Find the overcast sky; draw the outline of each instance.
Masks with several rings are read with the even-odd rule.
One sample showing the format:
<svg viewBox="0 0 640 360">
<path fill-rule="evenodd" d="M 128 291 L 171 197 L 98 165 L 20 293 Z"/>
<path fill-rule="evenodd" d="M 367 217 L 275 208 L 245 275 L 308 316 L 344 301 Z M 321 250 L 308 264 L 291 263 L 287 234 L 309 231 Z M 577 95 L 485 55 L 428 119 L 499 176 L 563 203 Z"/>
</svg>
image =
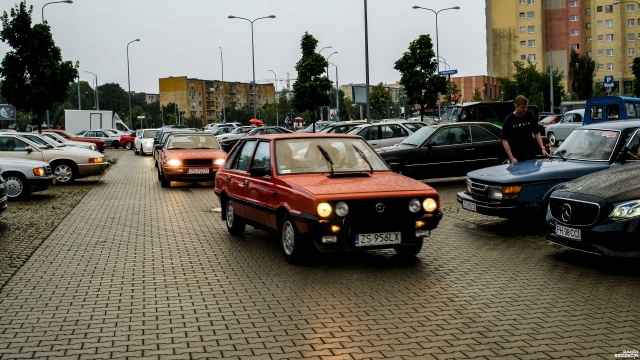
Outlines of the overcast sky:
<svg viewBox="0 0 640 360">
<path fill-rule="evenodd" d="M 247 20 L 227 19 L 229 15 L 253 19 L 274 14 L 276 19 L 262 19 L 254 22 L 256 82 L 273 82 L 274 71 L 278 78 L 278 90 L 287 84 L 280 79 L 296 77 L 295 66 L 301 55 L 300 40 L 306 31 L 318 39 L 318 50 L 332 45 L 320 53 L 326 56 L 336 51 L 329 60 L 338 66 L 339 84 L 364 83 L 366 78 L 365 61 L 364 0 L 74 0 L 73 4 L 60 3 L 50 4 L 44 8 L 44 16 L 51 27 L 54 41 L 61 48 L 63 60 L 80 61 L 80 79 L 93 84 L 94 76 L 82 71 L 91 71 L 97 75 L 99 84 L 117 83 L 127 91 L 127 43 L 137 38 L 141 41 L 129 44 L 129 55 L 131 90 L 136 92 L 159 93 L 158 78 L 180 76 L 210 80 L 220 80 L 222 70 L 219 47 L 223 49 L 224 81 L 250 82 L 252 78 L 251 43 L 251 24 Z M 460 5 L 461 10 L 444 10 L 438 14 L 439 52 L 452 69 L 458 69 L 458 76 L 486 75 L 485 1 L 479 0 L 367 0 L 368 12 L 370 84 L 395 83 L 401 77 L 392 65 L 420 34 L 430 34 L 435 44 L 436 35 L 435 16 L 431 11 L 411 8 L 416 5 L 437 10 Z M 42 6 L 50 2 L 46 0 L 28 0 L 27 4 L 33 6 L 32 21 L 41 22 Z M 19 0 L 0 0 L 0 12 L 9 11 Z M 8 45 L 0 42 L 0 56 L 10 50 Z M 331 65 L 330 78 L 335 82 L 335 68 Z"/>
</svg>

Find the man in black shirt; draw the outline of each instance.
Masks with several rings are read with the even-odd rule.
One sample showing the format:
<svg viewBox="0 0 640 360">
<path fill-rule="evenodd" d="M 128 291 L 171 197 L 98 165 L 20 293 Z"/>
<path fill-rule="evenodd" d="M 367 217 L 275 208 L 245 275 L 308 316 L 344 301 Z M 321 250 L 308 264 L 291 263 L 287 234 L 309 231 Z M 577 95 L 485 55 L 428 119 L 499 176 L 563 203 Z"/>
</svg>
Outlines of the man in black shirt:
<svg viewBox="0 0 640 360">
<path fill-rule="evenodd" d="M 511 163 L 515 163 L 519 161 L 534 159 L 536 158 L 536 146 L 542 149 L 543 156 L 548 156 L 541 137 L 536 119 L 532 112 L 528 111 L 528 99 L 520 94 L 515 98 L 514 103 L 515 111 L 507 116 L 503 124 L 501 137 L 503 145 Z"/>
</svg>

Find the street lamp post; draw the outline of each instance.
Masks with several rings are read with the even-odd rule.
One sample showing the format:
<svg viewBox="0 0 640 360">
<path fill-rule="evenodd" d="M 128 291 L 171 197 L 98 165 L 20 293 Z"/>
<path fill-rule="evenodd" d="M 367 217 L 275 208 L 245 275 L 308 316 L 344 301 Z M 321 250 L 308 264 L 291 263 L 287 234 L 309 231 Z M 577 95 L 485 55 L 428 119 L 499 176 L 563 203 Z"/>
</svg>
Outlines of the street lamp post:
<svg viewBox="0 0 640 360">
<path fill-rule="evenodd" d="M 223 57 L 223 53 L 221 47 L 219 47 L 220 51 L 221 62 L 222 90 L 222 101 L 223 119 L 223 123 L 226 123 L 225 102 L 226 92 L 224 81 L 224 74 Z"/>
<path fill-rule="evenodd" d="M 56 1 L 47 3 L 43 5 L 41 10 L 42 16 L 42 23 L 46 22 L 45 21 L 44 16 L 44 9 L 47 5 L 57 3 L 66 3 L 70 4 L 74 2 L 71 0 L 65 0 L 63 1 Z"/>
<path fill-rule="evenodd" d="M 95 104 L 96 110 L 99 110 L 99 93 L 97 88 L 98 86 L 98 82 L 97 75 L 92 72 L 88 71 L 84 71 L 85 73 L 89 73 L 95 76 Z"/>
<path fill-rule="evenodd" d="M 438 30 L 438 14 L 442 11 L 454 9 L 457 10 L 461 7 L 457 6 L 441 9 L 437 11 L 436 11 L 432 9 L 418 6 L 414 6 L 411 8 L 416 9 L 421 9 L 428 10 L 434 13 L 435 15 L 436 38 L 436 46 L 437 58 L 440 59 L 439 52 Z M 440 99 L 438 99 L 438 115 L 440 118 Z M 440 64 L 439 60 L 437 61 L 438 69 L 438 76 L 440 72 Z"/>
<path fill-rule="evenodd" d="M 257 18 L 253 20 L 247 19 L 248 18 L 238 17 L 233 15 L 229 15 L 228 18 L 231 19 L 241 19 L 250 22 L 251 26 L 251 30 L 252 52 L 252 67 L 253 79 L 252 83 L 253 93 L 253 98 L 254 118 L 256 118 L 257 109 L 256 111 L 257 102 L 255 90 L 256 85 L 255 82 L 255 66 L 254 43 L 254 29 L 253 25 L 255 21 L 262 19 L 271 18 L 275 18 L 275 15 L 271 15 Z"/>
<path fill-rule="evenodd" d="M 338 68 L 335 64 L 331 63 L 330 64 L 334 66 L 336 70 L 336 121 L 340 121 L 339 114 L 339 93 L 338 74 Z"/>
<path fill-rule="evenodd" d="M 139 42 L 140 40 L 141 39 L 136 39 L 127 43 L 127 63 L 128 83 L 128 95 L 129 111 L 129 115 L 130 127 L 133 128 L 132 120 L 131 105 L 131 98 L 130 81 L 130 77 L 129 56 L 129 45 L 134 42 Z"/>
<path fill-rule="evenodd" d="M 332 53 L 328 55 L 326 59 L 327 61 L 327 68 L 326 72 L 327 74 L 327 78 L 329 78 L 329 60 L 331 56 L 338 53 L 339 52 L 332 52 Z M 328 113 L 327 120 L 330 120 L 330 107 L 328 107 Z"/>
<path fill-rule="evenodd" d="M 276 111 L 276 125 L 279 126 L 278 113 L 277 94 L 277 77 L 276 73 L 272 70 L 267 70 L 274 74 L 274 86 L 275 90 L 274 99 Z"/>
</svg>

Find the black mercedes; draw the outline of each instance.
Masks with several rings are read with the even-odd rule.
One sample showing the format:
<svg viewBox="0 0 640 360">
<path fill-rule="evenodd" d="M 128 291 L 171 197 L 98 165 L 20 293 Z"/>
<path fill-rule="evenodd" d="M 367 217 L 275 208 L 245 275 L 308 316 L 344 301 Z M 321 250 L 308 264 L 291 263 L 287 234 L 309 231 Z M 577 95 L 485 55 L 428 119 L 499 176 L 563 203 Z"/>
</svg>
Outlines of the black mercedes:
<svg viewBox="0 0 640 360">
<path fill-rule="evenodd" d="M 640 182 L 640 161 L 635 160 L 633 164 L 616 167 L 584 176 L 561 185 L 551 194 L 546 219 L 548 226 L 547 240 L 567 248 L 594 254 L 615 257 L 640 257 Z M 640 137 L 640 132 L 636 132 L 635 137 Z"/>
</svg>

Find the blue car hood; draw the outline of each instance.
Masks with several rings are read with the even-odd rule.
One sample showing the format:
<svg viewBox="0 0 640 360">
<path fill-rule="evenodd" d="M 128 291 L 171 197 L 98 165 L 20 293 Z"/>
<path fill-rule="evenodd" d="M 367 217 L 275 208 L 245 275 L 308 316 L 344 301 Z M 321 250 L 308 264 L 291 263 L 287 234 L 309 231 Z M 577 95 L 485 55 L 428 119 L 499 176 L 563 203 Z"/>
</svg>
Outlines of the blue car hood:
<svg viewBox="0 0 640 360">
<path fill-rule="evenodd" d="M 572 179 L 601 170 L 609 168 L 610 163 L 605 161 L 598 162 L 594 161 L 563 160 L 556 158 L 551 159 L 530 160 L 519 162 L 514 164 L 498 165 L 469 172 L 467 176 L 474 179 L 487 182 L 502 183 L 510 183 L 517 182 L 522 183 L 548 181 L 560 181 Z"/>
</svg>

